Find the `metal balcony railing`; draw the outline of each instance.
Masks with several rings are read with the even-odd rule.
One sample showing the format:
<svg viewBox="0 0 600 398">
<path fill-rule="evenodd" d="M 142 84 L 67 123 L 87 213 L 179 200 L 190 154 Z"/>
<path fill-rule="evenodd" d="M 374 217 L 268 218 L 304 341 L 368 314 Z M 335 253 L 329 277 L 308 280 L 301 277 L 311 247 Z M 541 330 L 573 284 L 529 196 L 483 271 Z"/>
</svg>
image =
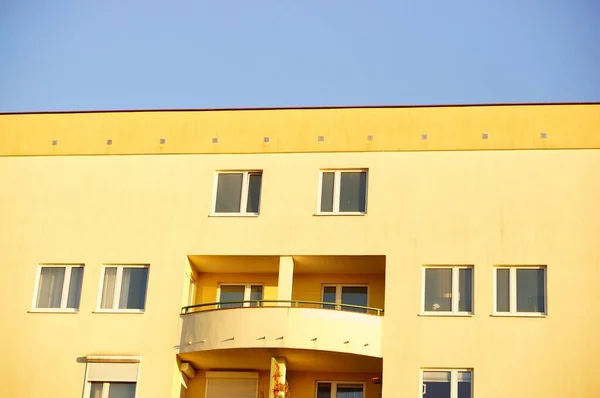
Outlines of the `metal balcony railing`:
<svg viewBox="0 0 600 398">
<path fill-rule="evenodd" d="M 182 307 L 181 314 L 186 314 L 196 312 L 211 310 L 218 310 L 236 308 L 259 308 L 263 307 L 268 308 L 286 307 L 303 308 L 316 308 L 320 309 L 356 312 L 380 316 L 384 315 L 384 310 L 379 308 L 356 305 L 348 304 L 340 304 L 328 302 L 311 301 L 303 300 L 246 300 L 242 301 L 214 302 L 198 304 Z M 289 306 L 282 306 L 277 304 L 289 304 Z M 274 305 L 263 305 L 265 304 L 276 304 Z"/>
</svg>

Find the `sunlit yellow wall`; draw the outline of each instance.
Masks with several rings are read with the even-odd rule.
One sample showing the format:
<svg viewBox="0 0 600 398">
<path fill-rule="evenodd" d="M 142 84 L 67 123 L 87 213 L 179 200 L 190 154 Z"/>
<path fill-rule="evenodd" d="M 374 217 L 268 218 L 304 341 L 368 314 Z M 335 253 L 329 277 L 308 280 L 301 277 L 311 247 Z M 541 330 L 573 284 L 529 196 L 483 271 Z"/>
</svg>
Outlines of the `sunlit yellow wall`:
<svg viewBox="0 0 600 398">
<path fill-rule="evenodd" d="M 263 300 L 277 300 L 277 290 L 278 274 L 252 274 L 216 273 L 199 273 L 197 279 L 197 289 L 196 304 L 218 302 L 217 291 L 219 284 L 263 284 Z"/>
<path fill-rule="evenodd" d="M 600 123 L 600 104 L 576 105 L 528 105 L 494 106 L 307 109 L 203 111 L 165 111 L 6 115 L 0 115 L 0 155 L 129 154 L 204 153 L 208 154 L 239 153 L 347 152 L 366 151 L 399 151 L 496 149 L 600 148 L 600 138 L 596 128 Z M 488 133 L 488 140 L 482 140 L 482 133 Z M 546 139 L 541 138 L 541 132 L 546 132 Z M 107 145 L 107 139 L 112 139 L 112 145 Z M 422 134 L 427 134 L 427 140 L 422 139 Z"/>
<path fill-rule="evenodd" d="M 0 397 L 81 397 L 87 354 L 142 355 L 139 397 L 171 395 L 173 362 L 180 339 L 180 310 L 189 254 L 274 255 L 386 255 L 383 394 L 386 398 L 418 396 L 420 367 L 474 367 L 475 397 L 597 398 L 597 370 L 600 366 L 600 312 L 595 304 L 600 301 L 600 257 L 598 253 L 600 230 L 600 150 L 523 150 L 515 151 L 383 152 L 258 154 L 228 155 L 0 157 L 0 268 L 1 336 Z M 486 129 L 509 147 L 530 145 L 600 147 L 599 106 L 478 108 L 429 112 L 425 110 L 401 111 L 412 133 L 429 122 L 454 138 Z M 145 141 L 145 133 L 174 130 L 193 141 L 200 130 L 212 135 L 194 115 L 158 114 L 0 116 L 0 151 L 11 154 L 46 153 L 49 140 L 61 131 L 67 149 L 94 152 L 97 140 L 111 130 L 132 147 L 137 142 L 141 152 L 155 152 L 154 136 Z M 231 150 L 249 145 L 245 137 L 331 128 L 334 119 L 348 128 L 347 144 L 330 144 L 340 150 L 353 147 L 356 138 L 375 130 L 373 145 L 380 145 L 377 131 L 391 130 L 395 119 L 383 112 L 362 118 L 349 111 L 322 111 L 313 114 L 267 112 L 231 121 L 231 131 L 242 131 L 243 123 L 248 122 L 248 135 L 242 135 Z M 493 266 L 497 264 L 543 264 L 548 266 L 548 316 L 544 318 L 492 318 Z M 475 316 L 460 318 L 419 316 L 421 299 L 421 268 L 423 264 L 474 264 Z M 102 263 L 150 263 L 147 309 L 144 314 L 95 314 Z M 79 314 L 30 314 L 36 270 L 39 263 L 85 263 L 83 290 Z M 319 168 L 369 168 L 368 215 L 360 217 L 316 217 Z M 256 218 L 210 217 L 215 169 L 263 169 L 261 215 Z M 227 131 L 225 113 L 205 123 Z M 277 147 L 314 148 L 296 134 L 297 141 Z M 533 133 L 543 129 L 549 132 L 545 145 Z M 400 149 L 390 137 L 385 150 Z M 295 123 L 281 122 L 284 114 L 293 115 Z"/>
<path fill-rule="evenodd" d="M 295 300 L 322 301 L 322 292 L 323 284 L 348 284 L 367 285 L 369 294 L 368 301 L 368 306 L 384 309 L 385 283 L 385 275 L 381 274 L 356 274 L 352 275 L 344 274 L 295 274 L 293 284 L 293 293 L 292 298 Z"/>
</svg>

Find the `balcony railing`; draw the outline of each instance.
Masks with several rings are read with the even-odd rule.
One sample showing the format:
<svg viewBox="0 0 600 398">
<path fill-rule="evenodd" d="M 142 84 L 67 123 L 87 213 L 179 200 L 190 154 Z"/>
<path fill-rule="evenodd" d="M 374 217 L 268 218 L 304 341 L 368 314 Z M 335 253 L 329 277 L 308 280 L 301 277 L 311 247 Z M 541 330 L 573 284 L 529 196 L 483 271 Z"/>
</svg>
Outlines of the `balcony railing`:
<svg viewBox="0 0 600 398">
<path fill-rule="evenodd" d="M 348 304 L 340 304 L 328 302 L 311 301 L 303 300 L 246 300 L 242 301 L 215 302 L 198 304 L 182 307 L 181 314 L 186 314 L 200 311 L 225 309 L 234 308 L 246 308 L 269 307 L 285 307 L 281 304 L 288 304 L 286 306 L 297 308 L 319 308 L 327 310 L 337 310 L 364 313 L 379 316 L 384 315 L 384 310 L 379 308 L 356 305 Z M 265 305 L 263 304 L 276 304 L 274 305 Z"/>
</svg>

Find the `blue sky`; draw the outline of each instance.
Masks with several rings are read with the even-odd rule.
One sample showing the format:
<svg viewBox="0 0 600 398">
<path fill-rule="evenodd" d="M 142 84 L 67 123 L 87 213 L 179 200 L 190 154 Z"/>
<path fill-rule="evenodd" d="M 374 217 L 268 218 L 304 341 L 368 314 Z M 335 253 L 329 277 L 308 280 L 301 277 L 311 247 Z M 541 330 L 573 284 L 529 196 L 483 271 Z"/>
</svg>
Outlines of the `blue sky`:
<svg viewBox="0 0 600 398">
<path fill-rule="evenodd" d="M 0 112 L 58 110 L 349 105 L 600 101 L 600 0 L 479 0 L 396 1 L 313 0 L 280 1 L 221 0 L 205 1 L 29 0 L 0 0 Z"/>
</svg>

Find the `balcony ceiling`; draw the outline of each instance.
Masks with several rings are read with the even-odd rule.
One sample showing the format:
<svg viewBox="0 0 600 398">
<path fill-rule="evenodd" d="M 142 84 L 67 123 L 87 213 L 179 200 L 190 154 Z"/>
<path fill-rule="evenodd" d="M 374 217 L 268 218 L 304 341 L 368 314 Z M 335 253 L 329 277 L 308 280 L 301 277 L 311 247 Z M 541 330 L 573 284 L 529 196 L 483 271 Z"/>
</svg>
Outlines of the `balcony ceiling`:
<svg viewBox="0 0 600 398">
<path fill-rule="evenodd" d="M 287 369 L 291 371 L 338 372 L 348 372 L 377 373 L 382 371 L 382 359 L 373 357 L 343 353 L 317 351 L 280 348 L 255 348 L 251 349 L 237 349 L 215 350 L 179 354 L 180 359 L 185 362 L 189 362 L 197 369 L 228 370 L 269 370 L 271 357 L 285 357 L 287 361 Z"/>
<path fill-rule="evenodd" d="M 385 274 L 385 256 L 381 255 L 299 255 L 294 257 L 294 273 L 353 274 Z M 276 255 L 264 256 L 194 255 L 189 255 L 189 259 L 199 273 L 278 273 L 280 256 Z"/>
</svg>

